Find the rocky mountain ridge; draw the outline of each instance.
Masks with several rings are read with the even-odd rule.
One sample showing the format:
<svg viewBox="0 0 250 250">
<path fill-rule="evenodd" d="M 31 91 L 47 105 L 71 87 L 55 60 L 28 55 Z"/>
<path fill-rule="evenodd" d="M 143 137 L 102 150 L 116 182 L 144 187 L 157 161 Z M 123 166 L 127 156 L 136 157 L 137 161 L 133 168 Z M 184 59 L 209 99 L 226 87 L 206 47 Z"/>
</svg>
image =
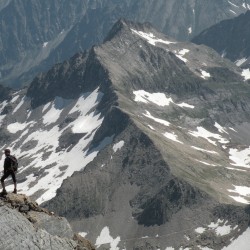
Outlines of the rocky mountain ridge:
<svg viewBox="0 0 250 250">
<path fill-rule="evenodd" d="M 250 0 L 233 0 L 229 1 L 225 0 L 218 1 L 202 0 L 190 0 L 186 1 L 178 0 L 149 0 L 143 1 L 101 0 L 89 1 L 75 0 L 71 1 L 63 0 L 44 1 L 36 0 L 31 2 L 26 0 L 4 0 L 0 4 L 0 82 L 5 85 L 10 85 L 15 87 L 19 87 L 30 83 L 39 72 L 47 70 L 55 64 L 63 61 L 69 58 L 76 53 L 88 49 L 95 44 L 101 43 L 106 34 L 117 20 L 121 18 L 130 19 L 139 22 L 150 22 L 161 31 L 179 40 L 188 40 L 210 26 L 222 20 L 234 17 L 250 9 Z"/>
</svg>

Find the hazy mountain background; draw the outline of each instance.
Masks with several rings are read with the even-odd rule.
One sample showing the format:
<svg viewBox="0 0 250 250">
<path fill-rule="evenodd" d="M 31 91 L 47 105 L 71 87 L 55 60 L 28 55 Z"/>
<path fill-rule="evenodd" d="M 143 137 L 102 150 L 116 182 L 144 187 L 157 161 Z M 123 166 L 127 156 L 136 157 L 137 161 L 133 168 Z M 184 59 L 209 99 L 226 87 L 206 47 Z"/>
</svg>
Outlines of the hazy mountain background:
<svg viewBox="0 0 250 250">
<path fill-rule="evenodd" d="M 224 57 L 225 57 L 236 63 L 239 67 L 240 66 L 247 69 L 250 65 L 250 31 L 248 28 L 250 24 L 250 11 L 247 11 L 246 13 L 232 19 L 223 21 L 205 30 L 200 34 L 194 38 L 193 38 L 192 42 L 199 44 L 204 44 L 214 49 Z"/>
<path fill-rule="evenodd" d="M 74 0 L 70 1 L 66 0 L 46 0 L 42 1 L 38 0 L 5 0 L 0 2 L 0 82 L 3 84 L 17 87 L 29 83 L 35 75 L 42 71 L 48 70 L 53 64 L 61 62 L 78 52 L 91 47 L 92 45 L 101 43 L 103 39 L 116 21 L 120 18 L 124 18 L 141 22 L 150 22 L 160 31 L 178 40 L 188 40 L 210 26 L 222 20 L 234 17 L 250 9 L 250 0 L 234 0 L 230 1 L 224 0 L 190 0 L 186 1 L 180 0 L 147 0 L 143 1 L 127 0 Z"/>
</svg>

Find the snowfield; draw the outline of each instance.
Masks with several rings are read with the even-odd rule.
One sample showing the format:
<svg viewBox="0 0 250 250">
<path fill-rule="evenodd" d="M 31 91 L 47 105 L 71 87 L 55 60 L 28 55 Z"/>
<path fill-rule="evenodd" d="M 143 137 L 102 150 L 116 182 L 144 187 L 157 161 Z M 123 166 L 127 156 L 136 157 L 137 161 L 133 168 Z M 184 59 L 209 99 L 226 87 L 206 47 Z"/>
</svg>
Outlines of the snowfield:
<svg viewBox="0 0 250 250">
<path fill-rule="evenodd" d="M 74 104 L 72 100 L 64 100 L 58 97 L 53 101 L 43 106 L 42 111 L 42 121 L 45 127 L 43 128 L 35 129 L 38 122 L 31 121 L 24 123 L 17 122 L 9 124 L 7 127 L 8 131 L 13 134 L 20 133 L 19 138 L 8 146 L 18 158 L 26 157 L 31 159 L 26 166 L 20 166 L 19 173 L 35 168 L 36 172 L 43 169 L 43 174 L 39 175 L 29 174 L 24 181 L 18 184 L 18 190 L 29 196 L 41 191 L 41 196 L 37 199 L 38 204 L 52 199 L 56 195 L 56 191 L 61 185 L 64 179 L 70 176 L 76 171 L 83 169 L 87 164 L 93 160 L 101 149 L 112 142 L 112 137 L 104 139 L 97 148 L 92 150 L 90 154 L 88 151 L 88 146 L 91 142 L 94 136 L 96 131 L 102 123 L 103 119 L 97 111 L 93 108 L 101 101 L 103 94 L 97 89 L 91 93 L 85 93 Z M 82 133 L 86 135 L 79 140 L 77 144 L 69 150 L 66 148 L 58 152 L 59 140 L 63 133 L 71 129 L 73 134 Z M 62 129 L 56 124 L 63 112 L 68 109 L 68 115 L 77 114 L 77 118 Z M 20 143 L 23 145 L 35 145 L 24 151 L 22 147 L 14 148 Z M 20 109 L 24 103 L 23 98 L 17 108 Z M 11 101 L 16 102 L 19 97 L 17 94 Z M 12 184 L 6 187 L 8 190 L 12 190 Z M 1 160 L 3 165 L 4 156 Z M 32 112 L 28 116 L 33 116 Z M 120 143 L 117 147 L 121 147 Z"/>
</svg>

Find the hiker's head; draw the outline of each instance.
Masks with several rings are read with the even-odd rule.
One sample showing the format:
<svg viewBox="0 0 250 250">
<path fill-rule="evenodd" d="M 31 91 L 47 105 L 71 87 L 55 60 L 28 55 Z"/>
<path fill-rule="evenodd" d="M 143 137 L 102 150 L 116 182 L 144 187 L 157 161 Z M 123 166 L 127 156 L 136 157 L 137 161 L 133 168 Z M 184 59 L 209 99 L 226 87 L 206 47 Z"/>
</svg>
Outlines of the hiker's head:
<svg viewBox="0 0 250 250">
<path fill-rule="evenodd" d="M 10 149 L 5 149 L 4 152 L 6 156 L 9 155 L 10 155 Z"/>
</svg>

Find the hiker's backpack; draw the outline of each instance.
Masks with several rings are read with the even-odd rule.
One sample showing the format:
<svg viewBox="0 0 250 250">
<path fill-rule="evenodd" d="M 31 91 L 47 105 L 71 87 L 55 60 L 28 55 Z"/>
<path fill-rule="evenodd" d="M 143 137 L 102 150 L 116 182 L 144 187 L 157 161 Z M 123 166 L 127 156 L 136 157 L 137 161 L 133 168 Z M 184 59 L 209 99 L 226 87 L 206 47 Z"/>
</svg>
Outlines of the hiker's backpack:
<svg viewBox="0 0 250 250">
<path fill-rule="evenodd" d="M 9 155 L 11 156 L 7 156 L 11 159 L 11 168 L 15 173 L 18 169 L 18 162 L 15 156 Z"/>
</svg>

